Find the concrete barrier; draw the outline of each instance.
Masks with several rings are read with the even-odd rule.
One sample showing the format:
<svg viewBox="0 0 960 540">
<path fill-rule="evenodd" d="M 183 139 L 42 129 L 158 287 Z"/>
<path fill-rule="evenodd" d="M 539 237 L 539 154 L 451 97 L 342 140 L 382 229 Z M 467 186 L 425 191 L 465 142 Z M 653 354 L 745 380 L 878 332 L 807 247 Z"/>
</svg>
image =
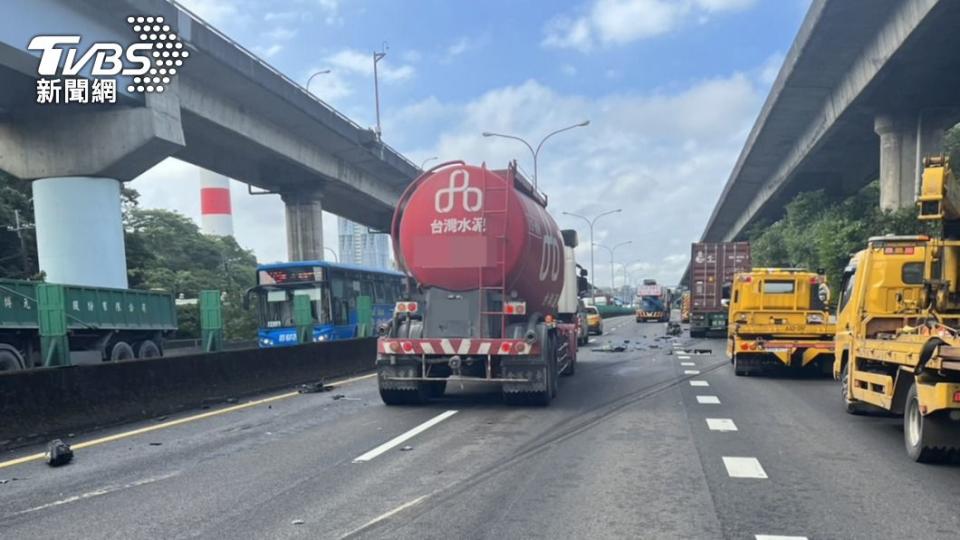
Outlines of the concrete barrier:
<svg viewBox="0 0 960 540">
<path fill-rule="evenodd" d="M 287 388 L 306 382 L 355 374 L 373 369 L 376 352 L 376 338 L 363 338 L 272 349 L 254 349 L 95 365 L 31 370 L 0 375 L 0 448 L 11 448 L 55 436 L 131 421 L 155 417 L 226 400 Z"/>
</svg>

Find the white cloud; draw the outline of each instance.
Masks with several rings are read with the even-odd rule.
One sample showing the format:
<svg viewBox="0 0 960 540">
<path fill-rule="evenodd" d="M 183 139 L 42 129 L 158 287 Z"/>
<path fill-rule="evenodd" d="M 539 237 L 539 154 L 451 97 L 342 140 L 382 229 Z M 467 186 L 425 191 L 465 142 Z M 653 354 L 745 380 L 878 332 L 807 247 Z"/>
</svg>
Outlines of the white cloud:
<svg viewBox="0 0 960 540">
<path fill-rule="evenodd" d="M 292 28 L 282 26 L 278 26 L 268 31 L 263 33 L 263 36 L 274 41 L 286 41 L 291 39 L 297 35 L 297 30 Z"/>
<path fill-rule="evenodd" d="M 335 68 L 356 74 L 373 77 L 373 61 L 372 54 L 353 49 L 344 49 L 327 57 L 326 61 Z M 408 64 L 396 66 L 391 63 L 388 57 L 380 61 L 377 67 L 379 75 L 382 81 L 389 82 L 403 81 L 412 78 L 415 72 L 414 68 Z"/>
<path fill-rule="evenodd" d="M 545 144 L 539 160 L 539 187 L 549 195 L 551 212 L 561 227 L 579 228 L 583 241 L 577 255 L 580 262 L 589 261 L 589 242 L 583 222 L 560 214 L 565 211 L 591 216 L 620 206 L 625 211 L 620 216 L 600 219 L 595 230 L 596 242 L 609 245 L 632 239 L 632 245 L 617 250 L 617 276 L 622 276 L 621 262 L 634 262 L 629 267 L 664 283 L 676 284 L 685 266 L 690 240 L 700 235 L 762 101 L 763 91 L 757 81 L 740 73 L 726 77 L 700 81 L 676 93 L 626 94 L 610 95 L 595 99 L 563 94 L 534 81 L 492 90 L 466 103 L 444 103 L 433 97 L 403 109 L 385 119 L 392 132 L 411 126 L 437 141 L 406 152 L 413 159 L 439 156 L 441 161 L 460 159 L 499 168 L 515 157 L 527 172 L 534 170 L 529 152 L 519 142 L 480 136 L 485 130 L 522 136 L 535 146 L 541 136 L 559 127 L 590 119 L 591 125 L 558 135 Z M 600 249 L 595 253 L 598 284 L 606 285 L 610 278 L 609 256 Z"/>
<path fill-rule="evenodd" d="M 578 71 L 576 67 L 569 64 L 565 64 L 560 67 L 561 73 L 567 76 L 571 77 L 576 75 Z"/>
<path fill-rule="evenodd" d="M 620 45 L 665 34 L 682 27 L 683 23 L 689 20 L 706 22 L 711 14 L 748 9 L 756 0 L 593 0 L 592 4 L 577 15 L 560 15 L 546 22 L 542 46 L 557 48 L 571 48 L 586 52 L 599 45 L 608 46 Z"/>
</svg>

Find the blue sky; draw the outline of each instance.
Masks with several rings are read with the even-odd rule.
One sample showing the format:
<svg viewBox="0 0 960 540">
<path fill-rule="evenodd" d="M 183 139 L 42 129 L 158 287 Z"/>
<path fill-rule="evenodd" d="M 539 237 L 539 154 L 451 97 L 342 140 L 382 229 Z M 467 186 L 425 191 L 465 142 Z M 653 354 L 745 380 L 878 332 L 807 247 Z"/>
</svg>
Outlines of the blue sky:
<svg viewBox="0 0 960 540">
<path fill-rule="evenodd" d="M 181 0 L 182 4 L 292 78 L 304 84 L 311 73 L 324 68 L 332 72 L 315 78 L 309 90 L 363 125 L 374 125 L 370 53 L 386 41 L 389 54 L 380 65 L 384 140 L 416 162 L 434 156 L 502 165 L 516 157 L 527 171 L 533 168 L 525 149 L 512 142 L 480 138 L 483 130 L 507 132 L 534 140 L 553 129 L 590 118 L 591 125 L 551 139 L 540 158 L 541 187 L 551 196 L 551 210 L 562 227 L 581 226 L 561 211 L 591 214 L 621 206 L 624 219 L 599 222 L 596 241 L 608 245 L 633 242 L 617 251 L 618 262 L 627 263 L 634 280 L 650 276 L 674 284 L 686 263 L 690 241 L 697 239 L 808 7 L 809 0 L 590 0 L 563 2 L 489 0 L 484 2 L 428 0 Z M 282 203 L 267 197 L 251 199 L 242 185 L 233 183 L 236 237 L 265 261 L 285 258 Z M 198 218 L 198 201 L 185 199 L 171 182 L 199 183 L 194 167 L 169 159 L 134 182 L 146 206 L 167 207 Z M 597 252 L 598 284 L 610 282 L 609 255 Z M 336 248 L 336 225 L 332 216 L 325 220 L 327 245 Z M 585 241 L 577 257 L 589 258 Z"/>
</svg>

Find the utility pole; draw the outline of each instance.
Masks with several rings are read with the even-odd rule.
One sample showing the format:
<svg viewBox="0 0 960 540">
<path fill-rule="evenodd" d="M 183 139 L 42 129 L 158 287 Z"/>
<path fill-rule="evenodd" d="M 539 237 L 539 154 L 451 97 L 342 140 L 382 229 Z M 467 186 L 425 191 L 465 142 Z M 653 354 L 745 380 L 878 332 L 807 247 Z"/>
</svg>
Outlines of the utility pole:
<svg viewBox="0 0 960 540">
<path fill-rule="evenodd" d="M 29 276 L 30 272 L 29 258 L 25 239 L 23 233 L 24 230 L 33 229 L 33 225 L 21 223 L 19 210 L 15 209 L 14 212 L 15 222 L 15 226 L 7 226 L 6 229 L 17 234 L 20 246 L 21 254 L 23 275 L 25 278 Z"/>
</svg>

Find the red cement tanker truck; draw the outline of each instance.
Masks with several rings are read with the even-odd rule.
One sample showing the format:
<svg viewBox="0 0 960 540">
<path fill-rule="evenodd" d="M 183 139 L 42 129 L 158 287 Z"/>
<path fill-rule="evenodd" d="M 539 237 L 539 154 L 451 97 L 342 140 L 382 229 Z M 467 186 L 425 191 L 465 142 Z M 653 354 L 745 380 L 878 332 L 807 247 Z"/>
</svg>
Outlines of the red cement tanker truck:
<svg viewBox="0 0 960 540">
<path fill-rule="evenodd" d="M 577 278 L 573 250 L 577 241 L 575 231 L 561 231 L 546 210 L 546 199 L 518 171 L 514 162 L 505 170 L 492 170 L 459 162 L 444 163 L 422 174 L 403 192 L 394 215 L 391 232 L 397 263 L 417 284 L 405 301 L 397 303 L 392 321 L 381 329 L 376 362 L 380 395 L 387 405 L 420 403 L 444 393 L 448 382 L 480 382 L 500 385 L 507 403 L 547 405 L 556 394 L 560 375 L 573 375 L 576 365 L 578 293 L 586 280 Z"/>
</svg>

